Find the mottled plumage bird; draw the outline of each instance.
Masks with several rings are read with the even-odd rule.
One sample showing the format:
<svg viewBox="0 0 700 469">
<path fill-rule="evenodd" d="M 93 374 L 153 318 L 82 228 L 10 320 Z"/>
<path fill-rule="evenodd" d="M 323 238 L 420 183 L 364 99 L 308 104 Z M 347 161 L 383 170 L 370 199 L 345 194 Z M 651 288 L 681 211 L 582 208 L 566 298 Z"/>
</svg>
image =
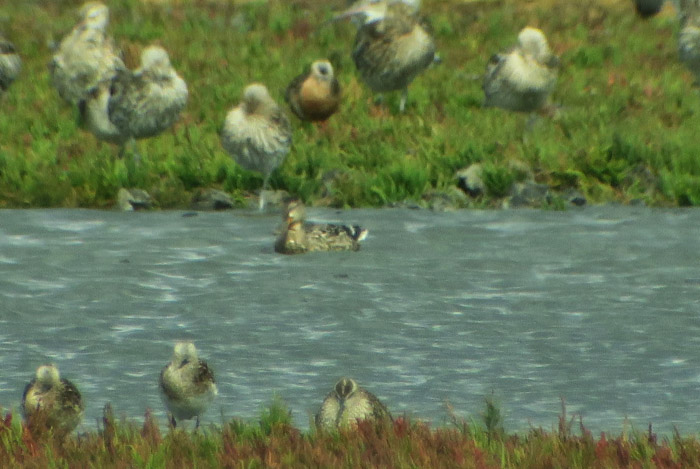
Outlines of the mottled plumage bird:
<svg viewBox="0 0 700 469">
<path fill-rule="evenodd" d="M 49 65 L 49 69 L 53 84 L 62 98 L 72 104 L 78 104 L 101 83 L 110 81 L 116 74 L 118 70 L 125 69 L 120 53 L 106 32 L 109 19 L 109 10 L 104 4 L 97 2 L 90 2 L 85 4 L 80 8 L 79 13 L 81 20 L 61 42 Z"/>
<path fill-rule="evenodd" d="M 171 415 L 171 421 L 174 428 L 178 420 L 188 420 L 196 417 L 196 426 L 199 427 L 200 416 L 209 406 L 218 392 L 213 373 L 204 360 L 199 359 L 196 347 L 192 342 L 177 342 L 174 347 L 173 355 L 170 363 L 161 371 L 159 384 L 162 398 Z"/>
<path fill-rule="evenodd" d="M 317 60 L 312 63 L 308 70 L 293 79 L 286 89 L 285 98 L 293 113 L 300 119 L 306 121 L 325 121 L 338 109 L 341 99 L 341 88 L 331 64 L 328 60 Z"/>
<path fill-rule="evenodd" d="M 518 34 L 518 44 L 507 52 L 494 55 L 488 63 L 483 88 L 485 95 L 484 106 L 498 107 L 514 111 L 529 112 L 535 111 L 542 107 L 555 87 L 559 64 L 559 58 L 551 52 L 545 36 L 541 30 L 527 26 Z"/>
<path fill-rule="evenodd" d="M 652 16 L 658 13 L 661 9 L 665 0 L 634 0 L 637 13 L 642 17 L 645 18 Z"/>
<path fill-rule="evenodd" d="M 0 34 L 0 92 L 6 91 L 19 74 L 21 70 L 22 63 L 20 58 L 13 43 L 9 41 Z"/>
<path fill-rule="evenodd" d="M 141 66 L 133 71 L 126 69 L 119 70 L 111 81 L 101 83 L 93 89 L 79 106 L 82 119 L 86 126 L 98 139 L 120 145 L 122 154 L 127 141 L 151 137 L 159 134 L 173 125 L 186 105 L 188 97 L 188 90 L 185 82 L 172 67 L 167 52 L 160 46 L 149 46 L 141 53 Z"/>
<path fill-rule="evenodd" d="M 178 119 L 187 102 L 188 90 L 185 81 L 180 77 L 172 66 L 167 52 L 161 46 L 149 46 L 141 53 L 141 67 L 131 72 L 124 69 L 117 74 L 111 84 L 108 107 L 109 119 L 121 132 L 132 138 L 139 139 L 155 136 L 172 126 Z"/>
<path fill-rule="evenodd" d="M 61 378 L 57 367 L 53 365 L 43 365 L 38 367 L 35 376 L 25 388 L 22 399 L 21 408 L 22 413 L 27 421 L 37 418 L 44 418 L 48 427 L 63 433 L 70 433 L 80 422 L 83 414 L 84 406 L 80 393 L 74 384 L 65 378 Z"/>
<path fill-rule="evenodd" d="M 436 60 L 435 45 L 427 26 L 419 17 L 417 12 L 418 2 L 404 2 L 397 0 L 361 0 L 351 8 L 336 16 L 335 20 L 347 17 L 363 16 L 364 20 L 356 35 L 352 56 L 356 66 L 364 82 L 376 93 L 402 90 L 400 105 L 400 111 L 404 112 L 407 95 L 407 87 L 416 77 Z"/>
<path fill-rule="evenodd" d="M 391 419 L 391 415 L 385 406 L 371 393 L 358 386 L 354 380 L 349 378 L 343 378 L 338 381 L 333 389 L 324 400 L 315 418 L 316 426 L 320 429 L 331 430 L 336 428 L 355 425 L 358 420 L 372 420 Z"/>
<path fill-rule="evenodd" d="M 368 230 L 356 225 L 347 225 L 310 223 L 305 221 L 306 216 L 304 204 L 298 200 L 292 200 L 287 204 L 283 218 L 283 228 L 275 243 L 275 250 L 280 253 L 287 254 L 295 254 L 313 251 L 345 251 L 349 250 L 356 251 L 360 249 L 360 242 L 366 238 Z"/>
<path fill-rule="evenodd" d="M 292 141 L 292 128 L 288 118 L 273 99 L 264 85 L 257 83 L 252 83 L 245 88 L 241 102 L 227 113 L 221 134 L 222 146 L 237 163 L 245 169 L 262 173 L 263 177 L 263 186 L 260 197 L 260 210 L 264 208 L 264 192 L 267 188 L 270 175 L 283 161 L 290 149 Z"/>
<path fill-rule="evenodd" d="M 679 35 L 679 42 L 678 47 L 680 60 L 685 64 L 694 76 L 696 85 L 700 84 L 700 0 L 681 0 L 680 5 L 680 9 L 681 29 Z"/>
</svg>

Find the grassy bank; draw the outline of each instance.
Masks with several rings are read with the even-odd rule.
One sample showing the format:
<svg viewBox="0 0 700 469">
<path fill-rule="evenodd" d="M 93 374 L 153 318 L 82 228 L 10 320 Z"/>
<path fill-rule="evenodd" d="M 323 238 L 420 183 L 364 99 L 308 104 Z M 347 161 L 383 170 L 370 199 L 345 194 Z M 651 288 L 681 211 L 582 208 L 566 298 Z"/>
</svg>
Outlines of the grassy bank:
<svg viewBox="0 0 700 469">
<path fill-rule="evenodd" d="M 378 206 L 403 200 L 419 200 L 432 192 L 448 193 L 455 188 L 455 171 L 476 162 L 484 165 L 488 196 L 467 202 L 473 206 L 489 206 L 503 196 L 508 184 L 526 174 L 556 190 L 577 189 L 592 203 L 641 200 L 651 205 L 700 205 L 700 140 L 695 137 L 700 125 L 700 97 L 692 86 L 692 77 L 677 59 L 677 20 L 670 6 L 658 17 L 644 21 L 634 15 L 630 1 L 424 1 L 423 12 L 430 18 L 443 63 L 426 71 L 411 85 L 406 113 L 398 114 L 398 94 L 387 95 L 386 105 L 376 105 L 369 89 L 359 82 L 350 55 L 355 30 L 351 24 L 320 25 L 346 2 L 271 1 L 243 3 L 201 0 L 169 2 L 106 1 L 111 11 L 110 33 L 125 52 L 127 65 L 135 65 L 142 48 L 155 41 L 169 50 L 172 62 L 190 86 L 190 100 L 178 124 L 164 134 L 138 143 L 142 163 L 136 167 L 130 158 L 118 159 L 116 147 L 100 142 L 77 125 L 77 112 L 64 105 L 50 85 L 47 67 L 53 45 L 74 25 L 77 0 L 25 0 L 5 3 L 0 14 L 0 28 L 16 44 L 25 64 L 20 78 L 0 100 L 0 207 L 111 207 L 120 186 L 146 189 L 161 208 L 186 206 L 197 189 L 211 187 L 228 191 L 238 200 L 261 186 L 261 176 L 239 168 L 221 148 L 218 132 L 228 109 L 238 101 L 243 87 L 254 79 L 265 83 L 279 102 L 286 84 L 315 58 L 328 57 L 335 66 L 346 95 L 340 111 L 324 129 L 294 120 L 294 146 L 284 165 L 272 176 L 272 186 L 302 197 L 307 203 L 340 206 Z M 481 76 L 490 55 L 513 43 L 520 28 L 527 24 L 543 28 L 554 50 L 561 56 L 562 68 L 553 100 L 559 107 L 556 115 L 541 117 L 527 130 L 528 116 L 482 107 Z"/>
<path fill-rule="evenodd" d="M 351 468 L 358 467 L 433 468 L 528 468 L 641 467 L 686 468 L 700 467 L 700 439 L 675 434 L 670 438 L 657 438 L 650 427 L 647 432 L 594 436 L 581 423 L 562 415 L 553 430 L 533 429 L 523 434 L 508 434 L 502 428 L 499 410 L 489 403 L 480 419 L 469 422 L 455 417 L 445 427 L 433 428 L 423 423 L 399 418 L 392 423 L 361 422 L 357 428 L 326 433 L 302 432 L 292 426 L 289 411 L 278 401 L 262 411 L 259 421 L 248 423 L 234 420 L 219 427 L 210 426 L 193 433 L 178 430 L 161 430 L 148 412 L 142 426 L 131 422 L 115 420 L 110 409 L 106 411 L 99 430 L 62 439 L 36 425 L 27 426 L 8 413 L 0 423 L 0 466 L 5 467 L 223 467 L 240 468 L 287 467 Z"/>
</svg>

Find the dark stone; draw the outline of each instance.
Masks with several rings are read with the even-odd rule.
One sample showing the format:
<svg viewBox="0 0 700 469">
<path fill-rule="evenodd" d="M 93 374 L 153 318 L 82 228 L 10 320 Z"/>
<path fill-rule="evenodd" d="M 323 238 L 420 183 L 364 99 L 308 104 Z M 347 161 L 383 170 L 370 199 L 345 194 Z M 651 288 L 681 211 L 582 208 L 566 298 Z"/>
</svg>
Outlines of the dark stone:
<svg viewBox="0 0 700 469">
<path fill-rule="evenodd" d="M 195 210 L 225 210 L 234 208 L 234 204 L 230 195 L 220 190 L 210 188 L 197 191 L 193 196 L 191 204 L 191 208 Z"/>
</svg>

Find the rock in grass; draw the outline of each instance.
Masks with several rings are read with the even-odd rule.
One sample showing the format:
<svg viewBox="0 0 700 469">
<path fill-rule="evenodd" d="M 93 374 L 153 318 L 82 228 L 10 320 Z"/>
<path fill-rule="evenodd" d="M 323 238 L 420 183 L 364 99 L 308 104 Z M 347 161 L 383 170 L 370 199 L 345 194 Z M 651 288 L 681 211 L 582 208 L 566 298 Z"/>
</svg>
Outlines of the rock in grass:
<svg viewBox="0 0 700 469">
<path fill-rule="evenodd" d="M 118 193 L 117 198 L 117 208 L 122 211 L 131 211 L 149 209 L 152 207 L 152 200 L 149 194 L 143 190 L 135 188 L 129 189 L 121 188 Z"/>
<path fill-rule="evenodd" d="M 223 210 L 232 209 L 234 205 L 233 201 L 230 195 L 220 190 L 210 188 L 208 189 L 198 190 L 193 196 L 191 204 L 191 208 L 195 210 Z"/>
<path fill-rule="evenodd" d="M 650 17 L 658 13 L 661 9 L 665 0 L 635 0 L 635 8 L 637 12 L 641 17 L 646 18 Z"/>
<path fill-rule="evenodd" d="M 538 110 L 544 105 L 555 86 L 557 78 L 559 63 L 558 57 L 552 53 L 544 33 L 538 29 L 530 27 L 526 27 L 519 32 L 517 45 L 505 52 L 496 54 L 489 61 L 483 85 L 485 96 L 484 107 L 497 107 L 512 111 L 531 112 Z"/>
</svg>

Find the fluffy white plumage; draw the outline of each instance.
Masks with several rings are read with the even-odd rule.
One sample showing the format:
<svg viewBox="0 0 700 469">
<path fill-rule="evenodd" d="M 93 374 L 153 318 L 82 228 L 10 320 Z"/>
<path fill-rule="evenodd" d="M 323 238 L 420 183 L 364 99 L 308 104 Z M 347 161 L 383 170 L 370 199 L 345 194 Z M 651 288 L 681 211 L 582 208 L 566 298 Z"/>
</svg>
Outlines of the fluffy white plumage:
<svg viewBox="0 0 700 469">
<path fill-rule="evenodd" d="M 258 83 L 254 83 L 247 86 L 244 90 L 241 102 L 227 113 L 221 133 L 222 146 L 239 165 L 248 170 L 259 172 L 263 174 L 263 191 L 267 188 L 269 178 L 271 173 L 282 164 L 291 147 L 292 139 L 292 129 L 288 118 L 282 110 L 273 99 L 264 85 Z M 261 195 L 261 208 L 265 205 Z"/>
<path fill-rule="evenodd" d="M 518 44 L 507 52 L 494 55 L 487 66 L 487 70 L 483 85 L 486 99 L 483 105 L 503 108 L 514 111 L 531 112 L 537 110 L 544 104 L 556 85 L 559 62 L 558 58 L 552 53 L 544 33 L 536 28 L 526 27 L 518 34 Z"/>
<path fill-rule="evenodd" d="M 161 373 L 159 382 L 162 399 L 173 417 L 173 425 L 180 420 L 197 419 L 197 427 L 199 423 L 199 417 L 209 406 L 218 393 L 213 373 L 205 361 L 198 357 L 197 349 L 192 342 L 177 342 L 174 347 L 173 355 L 169 364 L 164 367 Z"/>
<path fill-rule="evenodd" d="M 81 20 L 61 42 L 49 65 L 50 72 L 53 84 L 62 98 L 72 104 L 78 104 L 102 83 L 110 81 L 116 74 L 118 70 L 124 69 L 124 64 L 112 39 L 107 35 L 106 30 L 109 20 L 109 10 L 104 4 L 97 2 L 90 2 L 83 5 L 79 11 Z"/>
</svg>

